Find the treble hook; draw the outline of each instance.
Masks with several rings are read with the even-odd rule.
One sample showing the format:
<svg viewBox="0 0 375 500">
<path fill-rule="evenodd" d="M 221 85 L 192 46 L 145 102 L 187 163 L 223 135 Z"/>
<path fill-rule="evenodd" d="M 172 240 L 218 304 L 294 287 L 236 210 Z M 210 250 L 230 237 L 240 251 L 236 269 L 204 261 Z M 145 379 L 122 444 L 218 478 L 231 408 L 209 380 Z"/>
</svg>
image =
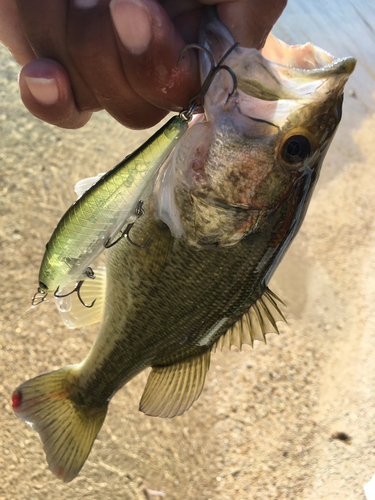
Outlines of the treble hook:
<svg viewBox="0 0 375 500">
<path fill-rule="evenodd" d="M 37 292 L 34 295 L 31 302 L 32 306 L 36 306 L 40 304 L 45 301 L 48 294 L 48 293 L 43 290 L 43 289 L 39 287 Z"/>
<path fill-rule="evenodd" d="M 143 245 L 139 245 L 134 242 L 130 237 L 129 234 L 132 227 L 134 226 L 135 222 L 128 224 L 124 231 L 121 231 L 121 234 L 114 242 L 110 243 L 110 237 L 107 241 L 105 245 L 104 245 L 106 249 L 110 248 L 116 244 L 122 239 L 125 237 L 132 245 L 138 248 L 145 248 L 149 244 L 149 240 Z"/>
<path fill-rule="evenodd" d="M 106 249 L 110 248 L 119 242 L 122 238 L 126 237 L 129 242 L 133 245 L 138 248 L 144 248 L 148 245 L 149 241 L 148 241 L 143 245 L 139 245 L 133 242 L 129 235 L 131 229 L 134 225 L 137 219 L 143 215 L 144 213 L 143 205 L 143 201 L 141 200 L 140 199 L 135 210 L 134 215 L 136 216 L 136 220 L 133 222 L 128 224 L 124 231 L 120 231 L 121 234 L 114 242 L 110 243 L 110 237 L 107 241 L 104 246 Z"/>
<path fill-rule="evenodd" d="M 75 292 L 76 292 L 80 301 L 85 307 L 89 308 L 93 307 L 93 306 L 96 301 L 96 298 L 91 304 L 91 305 L 86 304 L 83 300 L 80 293 L 81 288 L 85 280 L 81 280 L 77 282 L 75 287 L 72 291 L 68 293 L 63 295 L 58 295 L 59 286 L 54 293 L 54 297 L 61 298 L 67 297 Z M 91 270 L 93 277 L 88 275 L 89 278 L 90 276 L 92 280 L 95 276 L 91 268 L 88 268 L 88 270 Z"/>
<path fill-rule="evenodd" d="M 190 44 L 184 47 L 181 52 L 177 65 L 179 65 L 185 52 L 191 48 L 195 48 L 203 51 L 209 58 L 211 64 L 211 68 L 199 92 L 191 98 L 187 110 L 181 113 L 189 119 L 196 109 L 204 106 L 204 98 L 217 72 L 221 70 L 225 70 L 229 72 L 233 80 L 233 88 L 228 97 L 226 103 L 229 101 L 234 94 L 237 88 L 237 81 L 236 76 L 232 69 L 226 65 L 222 65 L 223 61 L 227 58 L 232 51 L 240 45 L 237 43 L 231 46 L 221 58 L 216 66 L 214 58 L 210 51 L 198 44 Z"/>
</svg>

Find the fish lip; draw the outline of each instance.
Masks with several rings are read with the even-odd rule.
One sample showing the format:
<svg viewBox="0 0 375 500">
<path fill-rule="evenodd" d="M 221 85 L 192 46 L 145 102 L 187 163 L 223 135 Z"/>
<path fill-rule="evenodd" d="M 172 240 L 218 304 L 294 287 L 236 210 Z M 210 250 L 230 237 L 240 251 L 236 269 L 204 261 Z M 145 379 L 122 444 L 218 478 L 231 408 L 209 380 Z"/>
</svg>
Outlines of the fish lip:
<svg viewBox="0 0 375 500">
<path fill-rule="evenodd" d="M 322 74 L 326 77 L 342 75 L 350 75 L 354 70 L 358 61 L 353 57 L 349 56 L 349 57 L 335 59 L 330 63 L 324 66 L 310 69 L 293 68 L 305 74 L 307 73 L 311 76 L 317 75 L 317 79 L 321 79 Z"/>
<path fill-rule="evenodd" d="M 330 63 L 314 68 L 302 68 L 289 66 L 282 64 L 269 61 L 270 64 L 279 78 L 283 76 L 288 78 L 291 85 L 289 90 L 296 93 L 296 99 L 301 98 L 306 99 L 307 94 L 298 92 L 298 86 L 293 89 L 293 80 L 305 79 L 307 83 L 317 82 L 321 81 L 321 83 L 311 95 L 312 99 L 316 99 L 319 92 L 322 87 L 331 84 L 331 87 L 335 94 L 339 94 L 342 90 L 346 82 L 355 69 L 357 61 L 353 56 L 333 59 Z"/>
<path fill-rule="evenodd" d="M 299 45 L 290 45 L 280 40 L 270 33 L 261 52 L 254 48 L 238 47 L 228 56 L 226 63 L 235 73 L 237 78 L 238 90 L 251 97 L 267 101 L 290 100 L 319 100 L 323 97 L 320 88 L 323 82 L 326 91 L 328 86 L 337 93 L 341 92 L 348 78 L 355 68 L 356 62 L 354 57 L 337 58 L 322 48 L 309 42 Z M 206 10 L 205 17 L 200 28 L 200 42 L 204 47 L 213 51 L 216 61 L 234 41 L 233 37 L 218 19 L 216 11 L 212 8 Z M 203 81 L 209 69 L 206 56 L 201 53 L 200 58 L 201 77 Z"/>
</svg>

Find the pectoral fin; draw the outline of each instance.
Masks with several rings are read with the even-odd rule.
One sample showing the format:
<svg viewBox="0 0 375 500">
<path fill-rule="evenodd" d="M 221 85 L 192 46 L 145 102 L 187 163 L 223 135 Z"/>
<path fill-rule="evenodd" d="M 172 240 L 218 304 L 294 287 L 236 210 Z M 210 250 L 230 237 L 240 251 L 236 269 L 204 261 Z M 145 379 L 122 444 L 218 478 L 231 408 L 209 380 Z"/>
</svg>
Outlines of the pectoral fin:
<svg viewBox="0 0 375 500">
<path fill-rule="evenodd" d="M 277 325 L 277 321 L 286 321 L 279 307 L 278 302 L 283 303 L 272 291 L 267 288 L 263 294 L 258 300 L 240 320 L 221 337 L 212 347 L 213 353 L 217 349 L 222 350 L 224 346 L 229 348 L 233 345 L 240 349 L 244 343 L 253 346 L 254 340 L 258 340 L 266 343 L 266 333 L 279 333 Z"/>
<path fill-rule="evenodd" d="M 157 221 L 150 218 L 149 221 L 150 226 L 143 226 L 139 231 L 140 236 L 134 231 L 137 237 L 137 241 L 146 242 L 146 246 L 144 250 L 145 257 L 142 269 L 143 275 L 157 280 L 164 267 L 172 247 L 173 243 L 173 237 L 167 225 L 163 222 L 159 220 Z"/>
<path fill-rule="evenodd" d="M 172 365 L 153 368 L 150 374 L 141 400 L 139 409 L 147 415 L 167 418 L 171 418 L 183 414 L 197 400 L 201 393 L 204 385 L 206 373 L 208 371 L 210 362 L 210 350 L 201 355 L 190 358 L 176 363 Z"/>
</svg>

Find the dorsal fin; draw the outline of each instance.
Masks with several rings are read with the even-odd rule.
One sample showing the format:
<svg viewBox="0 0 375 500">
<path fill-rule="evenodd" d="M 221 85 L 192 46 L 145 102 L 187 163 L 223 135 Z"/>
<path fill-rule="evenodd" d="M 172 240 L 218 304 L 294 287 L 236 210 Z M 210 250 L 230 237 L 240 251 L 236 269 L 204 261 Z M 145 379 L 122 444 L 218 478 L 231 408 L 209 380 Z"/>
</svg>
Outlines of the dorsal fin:
<svg viewBox="0 0 375 500">
<path fill-rule="evenodd" d="M 84 301 L 88 304 L 95 300 L 93 307 L 89 308 L 83 306 L 78 297 L 78 293 L 74 293 L 65 297 L 55 297 L 55 303 L 67 327 L 71 329 L 78 328 L 102 321 L 104 313 L 105 303 L 106 279 L 106 271 L 104 267 L 98 267 L 95 271 L 96 279 L 86 279 L 81 289 L 81 295 Z M 75 287 L 75 281 L 62 289 L 59 293 L 61 295 L 68 293 Z"/>
<path fill-rule="evenodd" d="M 243 344 L 248 344 L 253 346 L 254 340 L 259 340 L 266 343 L 266 339 L 265 334 L 273 332 L 279 334 L 276 321 L 286 321 L 279 307 L 277 302 L 284 304 L 268 287 L 263 294 L 258 300 L 241 319 L 230 328 L 212 347 L 212 351 L 216 353 L 216 349 L 222 350 L 225 345 L 229 350 L 233 344 L 241 350 Z"/>
<path fill-rule="evenodd" d="M 78 197 L 79 198 L 104 175 L 106 174 L 100 172 L 97 176 L 83 179 L 76 184 L 74 188 L 74 190 Z"/>
<path fill-rule="evenodd" d="M 171 418 L 183 414 L 197 400 L 201 393 L 204 385 L 206 373 L 208 371 L 210 363 L 210 351 L 207 351 L 201 355 L 184 360 L 167 366 L 153 367 L 148 379 L 144 392 L 141 399 L 139 409 L 147 415 L 167 418 Z"/>
</svg>

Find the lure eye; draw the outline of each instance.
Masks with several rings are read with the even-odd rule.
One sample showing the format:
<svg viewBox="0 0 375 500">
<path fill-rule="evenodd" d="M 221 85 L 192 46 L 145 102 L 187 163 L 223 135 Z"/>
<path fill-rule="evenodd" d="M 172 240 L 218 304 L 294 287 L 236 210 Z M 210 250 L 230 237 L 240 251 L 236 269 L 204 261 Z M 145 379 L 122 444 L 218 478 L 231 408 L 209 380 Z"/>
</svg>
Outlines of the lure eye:
<svg viewBox="0 0 375 500">
<path fill-rule="evenodd" d="M 39 284 L 40 289 L 45 290 L 49 289 L 48 288 L 48 286 L 44 284 L 44 283 L 40 281 Z"/>
<path fill-rule="evenodd" d="M 282 147 L 281 157 L 286 163 L 293 166 L 299 164 L 309 156 L 311 152 L 311 146 L 309 140 L 305 136 L 299 135 L 295 135 L 290 137 L 289 137 Z"/>
</svg>

